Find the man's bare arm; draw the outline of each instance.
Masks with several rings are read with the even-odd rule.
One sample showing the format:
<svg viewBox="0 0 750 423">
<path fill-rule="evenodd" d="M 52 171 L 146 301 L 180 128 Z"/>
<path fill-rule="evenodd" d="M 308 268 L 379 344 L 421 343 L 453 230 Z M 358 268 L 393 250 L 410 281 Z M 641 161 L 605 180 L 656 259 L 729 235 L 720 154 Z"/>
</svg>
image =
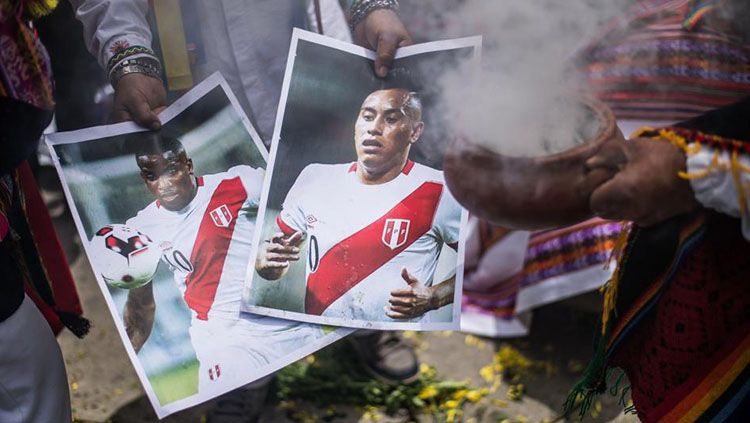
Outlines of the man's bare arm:
<svg viewBox="0 0 750 423">
<path fill-rule="evenodd" d="M 434 304 L 434 309 L 440 308 L 453 302 L 455 290 L 455 283 L 456 277 L 454 275 L 449 278 L 438 284 L 431 287 L 433 294 Z"/>
<path fill-rule="evenodd" d="M 403 269 L 402 272 L 402 277 L 408 283 L 408 288 L 393 290 L 391 293 L 389 304 L 386 308 L 386 316 L 396 319 L 409 319 L 421 316 L 430 311 L 435 310 L 452 303 L 455 291 L 455 275 L 432 287 L 423 286 L 420 281 Z"/>
<path fill-rule="evenodd" d="M 152 283 L 149 283 L 144 286 L 132 289 L 128 292 L 128 296 L 123 313 L 123 319 L 126 331 L 133 347 L 137 353 L 145 343 L 149 336 L 153 327 L 155 312 L 155 306 Z"/>
</svg>

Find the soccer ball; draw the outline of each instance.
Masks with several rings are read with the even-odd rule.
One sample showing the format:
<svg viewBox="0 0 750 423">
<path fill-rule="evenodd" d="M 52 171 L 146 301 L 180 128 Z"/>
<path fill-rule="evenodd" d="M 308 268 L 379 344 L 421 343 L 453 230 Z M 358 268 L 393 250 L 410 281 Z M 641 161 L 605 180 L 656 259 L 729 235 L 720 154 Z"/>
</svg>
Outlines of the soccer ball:
<svg viewBox="0 0 750 423">
<path fill-rule="evenodd" d="M 114 287 L 126 289 L 131 289 L 143 286 L 151 281 L 155 273 L 161 257 L 162 251 L 148 236 L 130 227 L 120 224 L 110 224 L 99 229 L 91 240 L 91 247 L 93 253 L 92 264 L 96 271 L 100 273 L 106 283 Z"/>
</svg>

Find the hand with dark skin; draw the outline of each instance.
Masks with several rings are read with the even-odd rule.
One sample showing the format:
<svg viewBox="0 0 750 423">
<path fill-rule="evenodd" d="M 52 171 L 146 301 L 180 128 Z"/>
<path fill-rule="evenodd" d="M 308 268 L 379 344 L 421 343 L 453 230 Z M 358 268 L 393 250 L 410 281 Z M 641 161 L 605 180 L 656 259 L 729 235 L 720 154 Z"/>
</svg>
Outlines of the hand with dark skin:
<svg viewBox="0 0 750 423">
<path fill-rule="evenodd" d="M 586 161 L 586 175 L 578 190 L 583 193 L 590 193 L 589 202 L 592 212 L 605 219 L 633 221 L 640 226 L 647 227 L 700 207 L 689 181 L 679 177 L 678 172 L 686 170 L 686 156 L 679 148 L 666 140 L 637 138 L 629 140 L 614 140 L 607 143 L 592 157 Z"/>
<path fill-rule="evenodd" d="M 407 285 L 407 288 L 393 290 L 390 294 L 389 304 L 386 308 L 386 315 L 391 318 L 396 319 L 409 319 L 421 316 L 430 311 L 435 310 L 445 305 L 450 304 L 453 300 L 455 289 L 455 276 L 431 287 L 424 286 L 417 278 L 410 274 L 406 268 L 402 268 L 401 275 Z"/>
<path fill-rule="evenodd" d="M 278 231 L 272 236 L 270 240 L 262 243 L 257 257 L 255 267 L 258 274 L 266 280 L 277 280 L 284 276 L 288 270 L 290 262 L 299 260 L 300 246 L 304 239 L 304 234 L 300 231 L 288 236 Z"/>
<path fill-rule="evenodd" d="M 127 334 L 136 353 L 138 353 L 150 335 L 153 326 L 156 306 L 154 300 L 152 282 L 140 287 L 129 290 L 128 295 L 123 314 L 123 320 Z"/>
<path fill-rule="evenodd" d="M 161 123 L 157 115 L 166 107 L 166 91 L 161 80 L 141 73 L 132 73 L 123 76 L 117 83 L 115 90 L 115 95 L 111 117 L 114 122 L 133 121 L 139 125 L 154 130 L 160 129 Z"/>
<path fill-rule="evenodd" d="M 398 16 L 394 11 L 387 9 L 376 9 L 368 14 L 366 18 L 359 23 L 354 29 L 354 42 L 359 45 L 377 52 L 376 59 L 374 65 L 376 74 L 380 77 L 386 76 L 394 58 L 398 48 L 412 44 L 413 42 L 411 37 Z"/>
<path fill-rule="evenodd" d="M 166 106 L 166 91 L 163 84 L 159 79 L 140 73 L 134 73 L 123 76 L 117 83 L 112 114 L 112 121 L 119 122 L 131 120 L 141 126 L 154 130 L 160 129 L 161 123 L 157 116 Z M 395 55 L 397 48 L 412 44 L 411 37 L 396 13 L 390 10 L 381 9 L 373 11 L 355 27 L 354 38 L 357 44 L 376 51 L 375 71 L 378 76 L 385 77 Z"/>
</svg>

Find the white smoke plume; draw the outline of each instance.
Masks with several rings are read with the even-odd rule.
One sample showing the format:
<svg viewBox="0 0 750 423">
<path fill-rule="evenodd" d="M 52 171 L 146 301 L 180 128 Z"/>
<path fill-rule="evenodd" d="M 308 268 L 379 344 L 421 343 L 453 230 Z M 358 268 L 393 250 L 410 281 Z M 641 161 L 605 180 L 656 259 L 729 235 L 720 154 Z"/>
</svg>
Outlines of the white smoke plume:
<svg viewBox="0 0 750 423">
<path fill-rule="evenodd" d="M 630 1 L 605 0 L 469 0 L 453 3 L 420 1 L 414 6 L 420 9 L 422 24 L 440 27 L 440 38 L 458 37 L 478 34 L 483 36 L 482 69 L 481 79 L 474 85 L 466 83 L 469 78 L 467 69 L 450 72 L 439 79 L 443 93 L 445 111 L 457 125 L 454 129 L 469 140 L 483 145 L 501 153 L 514 156 L 533 156 L 561 151 L 583 140 L 579 134 L 582 122 L 587 119 L 586 109 L 581 107 L 575 98 L 585 90 L 575 72 L 571 71 L 571 59 L 575 52 L 594 40 L 604 24 L 623 10 Z M 431 18 L 441 22 L 429 22 Z M 446 13 L 445 7 L 453 9 Z"/>
</svg>

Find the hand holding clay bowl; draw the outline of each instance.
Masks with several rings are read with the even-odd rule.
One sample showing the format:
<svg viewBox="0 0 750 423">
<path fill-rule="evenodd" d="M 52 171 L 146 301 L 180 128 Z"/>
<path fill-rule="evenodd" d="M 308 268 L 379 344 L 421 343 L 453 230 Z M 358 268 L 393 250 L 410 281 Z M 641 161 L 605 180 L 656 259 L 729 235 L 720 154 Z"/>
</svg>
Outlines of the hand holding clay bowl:
<svg viewBox="0 0 750 423">
<path fill-rule="evenodd" d="M 550 154 L 532 157 L 504 155 L 484 147 L 459 139 L 451 145 L 445 155 L 444 170 L 446 181 L 451 192 L 461 204 L 478 217 L 507 228 L 532 230 L 565 226 L 579 222 L 593 216 L 589 206 L 590 193 L 581 189 L 581 183 L 586 172 L 585 162 L 597 152 L 607 141 L 624 138 L 617 128 L 612 111 L 599 101 L 589 98 L 581 98 L 581 103 L 584 107 L 586 117 L 576 137 L 584 141 L 571 148 Z"/>
</svg>

